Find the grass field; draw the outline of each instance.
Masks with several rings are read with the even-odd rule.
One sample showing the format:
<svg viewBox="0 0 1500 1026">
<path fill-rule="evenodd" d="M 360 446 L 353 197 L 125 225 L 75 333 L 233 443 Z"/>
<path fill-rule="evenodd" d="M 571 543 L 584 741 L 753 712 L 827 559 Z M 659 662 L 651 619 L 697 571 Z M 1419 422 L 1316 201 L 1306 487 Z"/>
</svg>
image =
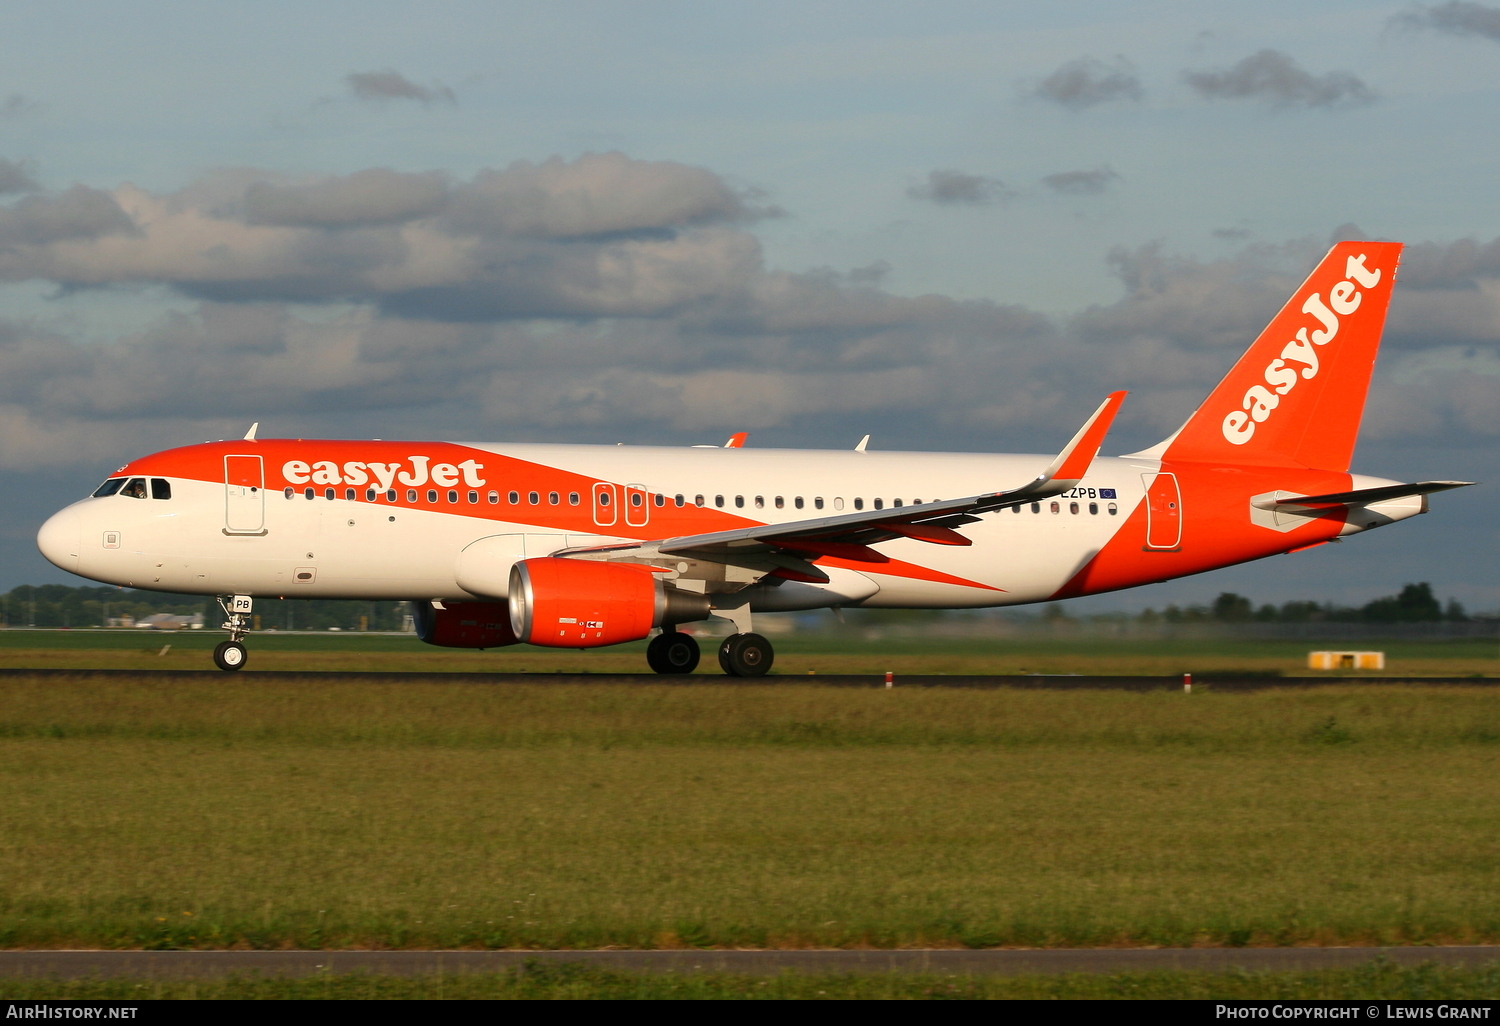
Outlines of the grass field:
<svg viewBox="0 0 1500 1026">
<path fill-rule="evenodd" d="M 0 947 L 490 947 L 1263 945 L 1500 942 L 1500 715 L 1490 689 L 1365 686 L 1240 694 L 840 689 L 789 683 L 723 688 L 329 684 L 144 681 L 63 683 L 14 677 L 0 684 Z"/>
<path fill-rule="evenodd" d="M 1435 676 L 1500 675 L 1500 645 L 1489 639 L 1339 643 L 1249 640 L 961 639 L 947 638 L 924 641 L 896 638 L 872 640 L 850 633 L 775 636 L 776 675 L 837 674 L 985 674 L 1056 673 L 1149 675 L 1235 673 L 1360 677 L 1369 673 L 1308 671 L 1306 655 L 1313 648 L 1378 648 L 1387 652 L 1389 673 Z M 251 635 L 249 668 L 265 670 L 354 671 L 598 673 L 645 672 L 644 642 L 585 652 L 523 646 L 487 651 L 434 648 L 409 635 L 296 634 L 274 632 Z M 42 631 L 0 630 L 0 668 L 139 669 L 211 669 L 210 651 L 225 635 L 220 631 Z M 716 638 L 702 638 L 704 657 L 698 672 L 717 674 Z"/>
<path fill-rule="evenodd" d="M 0 1000 L 321 999 L 771 999 L 831 1000 L 840 999 L 1183 999 L 1252 1000 L 1331 999 L 1388 1000 L 1494 1000 L 1500 993 L 1500 968 L 1464 969 L 1429 966 L 1402 968 L 1378 961 L 1361 968 L 1302 973 L 1176 972 L 1126 974 L 1000 977 L 904 975 L 820 975 L 786 974 L 774 977 L 713 974 L 683 976 L 619 973 L 573 965 L 533 965 L 514 973 L 448 975 L 407 978 L 371 975 L 327 976 L 297 979 L 25 981 L 0 979 Z"/>
</svg>

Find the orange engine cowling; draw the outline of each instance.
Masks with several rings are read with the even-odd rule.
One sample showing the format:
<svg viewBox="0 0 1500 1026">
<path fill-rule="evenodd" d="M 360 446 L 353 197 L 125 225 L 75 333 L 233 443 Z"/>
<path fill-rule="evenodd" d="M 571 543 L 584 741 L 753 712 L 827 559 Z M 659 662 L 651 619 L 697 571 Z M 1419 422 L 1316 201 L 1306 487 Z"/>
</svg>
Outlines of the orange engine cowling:
<svg viewBox="0 0 1500 1026">
<path fill-rule="evenodd" d="M 491 648 L 517 644 L 518 640 L 511 628 L 508 607 L 502 603 L 480 602 L 445 602 L 443 609 L 434 608 L 430 601 L 412 602 L 416 633 L 421 641 L 438 647 Z"/>
<path fill-rule="evenodd" d="M 519 640 L 544 647 L 593 648 L 646 638 L 653 627 L 708 618 L 709 604 L 706 596 L 671 589 L 650 568 L 637 565 L 548 557 L 518 561 L 512 568 L 509 589 L 510 627 Z"/>
</svg>

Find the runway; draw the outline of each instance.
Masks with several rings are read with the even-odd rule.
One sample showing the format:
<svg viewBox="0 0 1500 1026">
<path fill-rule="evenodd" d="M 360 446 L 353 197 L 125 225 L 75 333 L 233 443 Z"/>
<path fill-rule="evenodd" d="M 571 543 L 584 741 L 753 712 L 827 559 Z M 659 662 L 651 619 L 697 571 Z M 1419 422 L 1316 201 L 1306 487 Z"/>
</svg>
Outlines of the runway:
<svg viewBox="0 0 1500 1026">
<path fill-rule="evenodd" d="M 1437 946 L 1433 947 L 947 950 L 652 950 L 504 951 L 0 951 L 0 976 L 72 979 L 119 977 L 149 979 L 222 977 L 228 975 L 278 977 L 366 973 L 402 976 L 513 971 L 532 963 L 579 965 L 624 972 L 772 974 L 785 973 L 915 973 L 947 975 L 1015 975 L 1081 973 L 1134 973 L 1175 970 L 1204 971 L 1307 971 L 1358 966 L 1378 959 L 1404 966 L 1431 963 L 1448 966 L 1478 966 L 1500 961 L 1500 946 Z"/>
<path fill-rule="evenodd" d="M 58 669 L 0 669 L 0 678 L 21 677 L 68 681 L 151 679 L 190 682 L 335 684 L 339 683 L 517 685 L 587 685 L 756 686 L 803 685 L 830 687 L 885 688 L 884 675 L 815 675 L 773 674 L 753 679 L 710 673 L 684 675 L 523 673 L 283 671 L 155 670 Z M 891 683 L 894 687 L 994 689 L 1003 688 L 1046 689 L 1097 689 L 1133 691 L 1184 690 L 1184 676 L 1014 675 L 896 675 Z M 1322 686 L 1376 685 L 1500 687 L 1500 677 L 1432 677 L 1410 676 L 1357 677 L 1283 677 L 1208 673 L 1192 675 L 1193 690 L 1245 691 Z"/>
</svg>

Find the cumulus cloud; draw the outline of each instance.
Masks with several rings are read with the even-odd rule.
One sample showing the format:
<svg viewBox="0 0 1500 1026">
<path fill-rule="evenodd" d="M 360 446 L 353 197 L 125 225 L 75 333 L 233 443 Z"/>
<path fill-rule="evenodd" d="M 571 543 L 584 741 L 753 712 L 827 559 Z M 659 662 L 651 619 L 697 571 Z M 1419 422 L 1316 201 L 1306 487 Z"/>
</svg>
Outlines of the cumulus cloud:
<svg viewBox="0 0 1500 1026">
<path fill-rule="evenodd" d="M 481 171 L 468 181 L 451 182 L 441 173 L 404 174 L 377 168 L 316 182 L 288 184 L 247 172 L 217 175 L 167 196 L 124 185 L 110 194 L 78 186 L 58 196 L 31 196 L 0 212 L 0 280 L 48 279 L 73 288 L 131 283 L 164 284 L 188 295 L 219 301 L 372 302 L 407 316 L 462 319 L 549 316 L 647 316 L 735 293 L 760 264 L 758 240 L 737 225 L 769 213 L 708 170 L 670 162 L 637 161 L 612 152 Z"/>
<path fill-rule="evenodd" d="M 136 233 L 136 225 L 110 194 L 81 185 L 76 185 L 57 196 L 28 196 L 7 207 L 0 207 L 0 245 L 42 247 Z"/>
<path fill-rule="evenodd" d="M 13 162 L 0 157 L 0 194 L 37 191 L 40 187 L 33 177 L 31 167 L 23 162 Z"/>
<path fill-rule="evenodd" d="M 1415 9 L 1393 16 L 1390 20 L 1391 26 L 1410 29 L 1428 28 L 1457 35 L 1478 36 L 1500 43 L 1500 8 L 1490 7 L 1465 0 L 1449 0 L 1449 2 L 1433 6 L 1419 5 Z"/>
<path fill-rule="evenodd" d="M 101 345 L 22 323 L 0 324 L 0 466 L 14 468 L 144 451 L 266 423 L 264 431 L 315 429 L 319 415 L 345 434 L 356 424 L 406 424 L 412 434 L 625 440 L 704 439 L 739 429 L 869 430 L 872 413 L 907 446 L 1046 450 L 1061 443 L 1108 390 L 1133 390 L 1111 448 L 1150 445 L 1178 427 L 1327 249 L 1322 238 L 1248 247 L 1216 261 L 1175 255 L 1158 243 L 1109 253 L 1122 297 L 1062 321 L 1026 308 L 936 295 L 898 296 L 879 288 L 889 265 L 796 272 L 765 266 L 748 198 L 705 169 L 603 156 L 518 165 L 466 179 L 374 169 L 303 183 L 248 170 L 214 175 L 165 196 L 131 188 L 34 194 L 0 210 L 0 275 L 76 287 L 152 284 L 201 298 L 198 306 Z M 1391 398 L 1369 423 L 1385 437 L 1494 438 L 1492 353 L 1500 347 L 1500 240 L 1412 246 L 1402 272 L 1383 366 L 1405 374 L 1402 398 Z"/>
<path fill-rule="evenodd" d="M 456 97 L 452 89 L 441 85 L 421 86 L 393 70 L 351 73 L 345 77 L 345 81 L 356 98 L 365 102 L 382 103 L 394 100 L 412 100 L 428 106 L 436 102 L 456 103 Z"/>
<path fill-rule="evenodd" d="M 1144 91 L 1131 63 L 1120 56 L 1110 63 L 1104 63 L 1092 57 L 1084 56 L 1064 64 L 1039 83 L 1032 91 L 1033 96 L 1073 109 L 1082 109 L 1111 101 L 1125 99 L 1139 101 L 1143 98 Z"/>
<path fill-rule="evenodd" d="M 248 223 L 292 227 L 349 227 L 393 224 L 437 214 L 447 200 L 448 189 L 446 176 L 438 172 L 403 174 L 386 169 L 374 168 L 301 186 L 256 182 L 246 190 L 244 201 Z"/>
<path fill-rule="evenodd" d="M 929 172 L 925 181 L 909 186 L 906 191 L 909 198 L 945 205 L 985 205 L 1007 197 L 1011 195 L 1001 180 L 951 169 L 938 169 Z"/>
<path fill-rule="evenodd" d="M 1319 76 L 1313 75 L 1288 54 L 1274 49 L 1264 49 L 1243 59 L 1226 71 L 1189 71 L 1184 74 L 1184 81 L 1200 95 L 1209 99 L 1256 99 L 1281 107 L 1327 107 L 1339 104 L 1354 105 L 1372 103 L 1377 95 L 1360 79 L 1348 71 L 1335 71 Z"/>
<path fill-rule="evenodd" d="M 1112 182 L 1119 180 L 1120 176 L 1106 165 L 1097 169 L 1060 172 L 1042 177 L 1042 182 L 1049 188 L 1056 192 L 1073 195 L 1095 195 L 1105 192 Z"/>
</svg>

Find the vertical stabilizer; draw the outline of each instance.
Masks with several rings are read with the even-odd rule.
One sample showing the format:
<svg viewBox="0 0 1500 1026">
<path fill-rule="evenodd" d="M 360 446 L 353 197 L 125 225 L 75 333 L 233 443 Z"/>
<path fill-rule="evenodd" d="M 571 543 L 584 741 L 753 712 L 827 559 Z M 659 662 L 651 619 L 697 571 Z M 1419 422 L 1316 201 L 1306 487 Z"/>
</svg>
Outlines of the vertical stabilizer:
<svg viewBox="0 0 1500 1026">
<path fill-rule="evenodd" d="M 1223 463 L 1256 463 L 1294 465 L 1343 472 L 1349 468 L 1402 248 L 1400 243 L 1344 241 L 1333 248 L 1178 433 L 1165 446 L 1165 459 Z"/>
</svg>

